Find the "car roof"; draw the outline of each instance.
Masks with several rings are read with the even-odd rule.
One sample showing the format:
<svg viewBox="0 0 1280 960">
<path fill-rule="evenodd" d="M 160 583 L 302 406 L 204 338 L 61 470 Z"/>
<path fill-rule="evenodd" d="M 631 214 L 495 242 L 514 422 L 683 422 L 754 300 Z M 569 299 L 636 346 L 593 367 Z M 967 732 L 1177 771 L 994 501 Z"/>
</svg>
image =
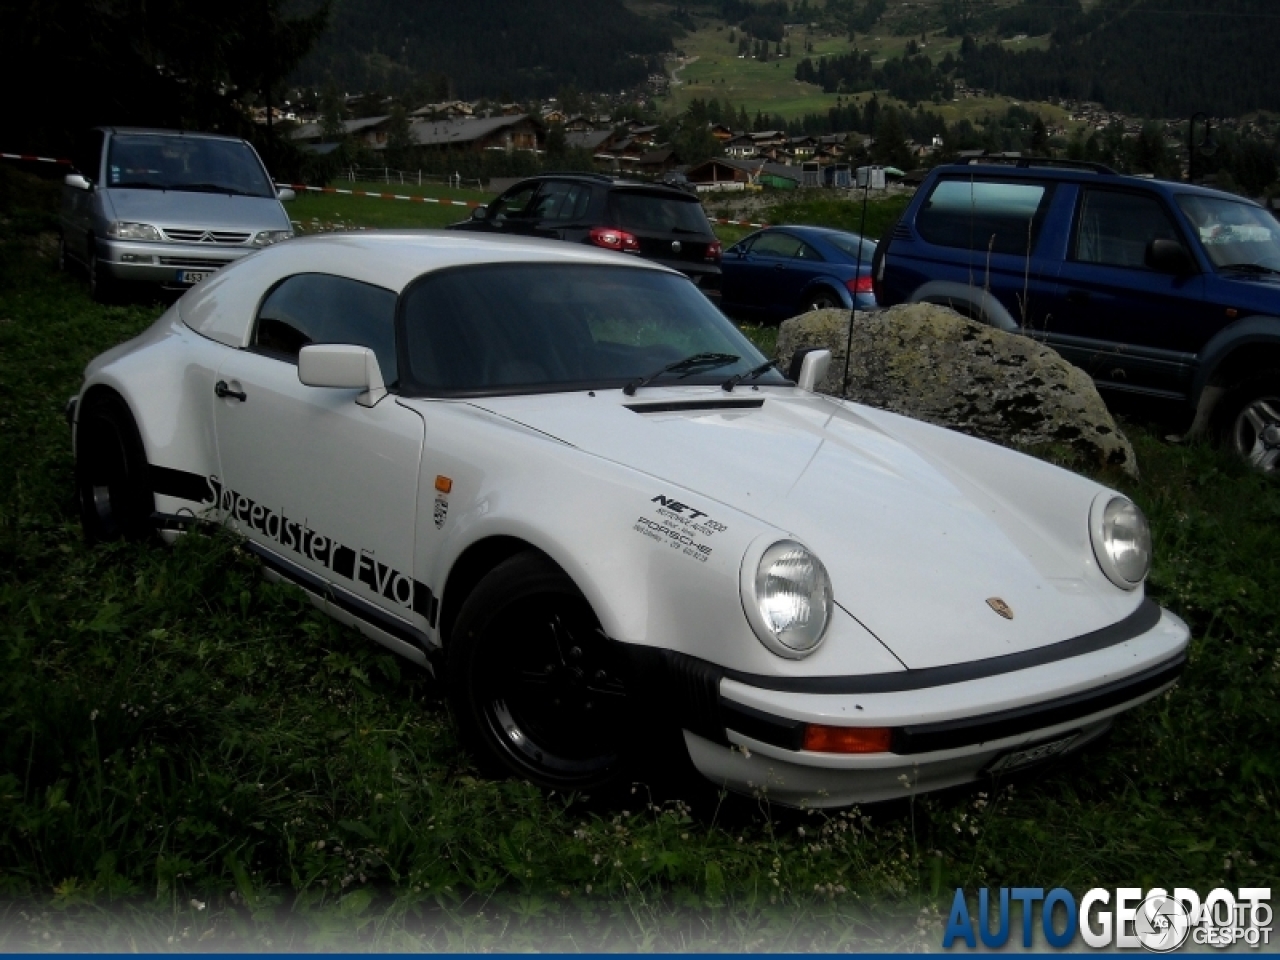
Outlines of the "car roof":
<svg viewBox="0 0 1280 960">
<path fill-rule="evenodd" d="M 678 187 L 663 183 L 622 178 L 616 178 L 605 174 L 567 171 L 569 172 L 548 172 L 532 175 L 518 181 L 517 185 L 548 180 L 586 182 L 609 188 L 621 188 L 627 190 L 635 190 L 650 191 L 683 199 L 698 199 L 692 195 Z"/>
<path fill-rule="evenodd" d="M 1177 195 L 1196 195 L 1226 199 L 1257 205 L 1254 201 L 1229 192 L 1183 182 L 1131 175 L 1100 169 L 1057 165 L 1051 161 L 1045 161 L 1043 165 L 1035 165 L 1035 159 L 1031 158 L 1030 166 L 1014 166 L 1009 164 L 960 161 L 956 163 L 939 165 L 931 173 L 936 180 L 946 176 L 954 179 L 971 176 L 984 178 L 1051 180 L 1104 185 L 1116 185 L 1147 190 L 1171 197 Z"/>
<path fill-rule="evenodd" d="M 93 128 L 106 133 L 129 135 L 152 135 L 227 140 L 241 142 L 241 138 L 225 134 L 177 130 L 161 128 L 118 126 L 104 126 Z"/>
<path fill-rule="evenodd" d="M 400 293 L 415 279 L 429 272 L 457 266 L 491 263 L 571 263 L 594 264 L 681 274 L 655 263 L 626 254 L 555 240 L 427 230 L 419 231 L 369 231 L 302 236 L 262 249 L 225 267 L 182 297 L 178 304 L 183 321 L 199 333 L 231 346 L 244 347 L 261 297 L 271 286 L 288 276 L 305 273 L 322 273 L 354 280 Z"/>
</svg>

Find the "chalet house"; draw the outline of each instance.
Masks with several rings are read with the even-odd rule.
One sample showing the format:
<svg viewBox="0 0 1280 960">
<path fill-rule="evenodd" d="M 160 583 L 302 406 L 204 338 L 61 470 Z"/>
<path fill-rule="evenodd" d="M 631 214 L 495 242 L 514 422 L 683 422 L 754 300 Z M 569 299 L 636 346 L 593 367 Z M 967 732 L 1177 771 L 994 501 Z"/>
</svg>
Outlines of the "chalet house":
<svg viewBox="0 0 1280 960">
<path fill-rule="evenodd" d="M 741 134 L 724 143 L 724 151 L 726 156 L 736 159 L 747 159 L 755 157 L 759 151 L 759 147 L 749 134 Z"/>
<path fill-rule="evenodd" d="M 719 142 L 724 143 L 735 138 L 735 132 L 729 127 L 723 124 L 714 124 L 709 127 L 711 133 Z"/>
<path fill-rule="evenodd" d="M 523 115 L 482 118 L 471 117 L 442 120 L 417 120 L 410 124 L 410 135 L 416 145 L 429 149 L 443 149 L 466 150 L 478 152 L 486 150 L 541 150 L 545 136 L 545 129 L 537 119 Z"/>
<path fill-rule="evenodd" d="M 357 142 L 366 148 L 383 149 L 386 143 L 389 116 L 350 119 L 343 122 L 343 138 Z M 325 140 L 322 122 L 316 121 L 302 124 L 289 133 L 289 137 L 305 149 L 323 144 Z"/>
<path fill-rule="evenodd" d="M 718 156 L 695 166 L 686 171 L 686 177 L 701 192 L 733 191 L 745 189 L 747 185 L 755 183 L 757 174 L 761 165 L 759 162 L 736 160 Z"/>
</svg>

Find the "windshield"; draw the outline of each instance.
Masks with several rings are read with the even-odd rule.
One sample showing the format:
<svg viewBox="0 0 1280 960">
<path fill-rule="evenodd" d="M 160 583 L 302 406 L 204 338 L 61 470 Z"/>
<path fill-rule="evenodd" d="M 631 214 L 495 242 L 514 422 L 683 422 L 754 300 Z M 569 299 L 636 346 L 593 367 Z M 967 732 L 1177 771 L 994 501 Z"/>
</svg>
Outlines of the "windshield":
<svg viewBox="0 0 1280 960">
<path fill-rule="evenodd" d="M 405 392 L 431 396 L 480 395 L 619 388 L 636 378 L 647 377 L 668 364 L 702 353 L 731 354 L 741 359 L 721 365 L 673 371 L 656 378 L 652 383 L 719 384 L 734 374 L 748 372 L 762 363 L 765 357 L 683 276 L 619 266 L 578 264 L 518 263 L 462 267 L 424 275 L 405 293 L 401 310 L 404 350 L 408 373 L 401 386 Z M 778 385 L 788 382 L 778 373 L 767 373 L 753 383 Z"/>
<path fill-rule="evenodd" d="M 709 222 L 700 202 L 695 198 L 683 199 L 655 193 L 617 191 L 612 194 L 611 201 L 614 219 L 617 227 L 630 231 L 666 233 L 686 233 L 710 236 L 711 231 Z"/>
<path fill-rule="evenodd" d="M 825 240 L 855 260 L 860 256 L 863 262 L 869 264 L 875 253 L 876 245 L 873 241 L 862 239 L 855 235 L 842 233 L 833 233 L 824 235 Z"/>
<path fill-rule="evenodd" d="M 1280 224 L 1268 213 L 1259 207 L 1224 198 L 1184 194 L 1177 197 L 1177 202 L 1191 223 L 1205 251 L 1216 267 L 1223 268 L 1247 265 L 1257 265 L 1280 271 Z"/>
<path fill-rule="evenodd" d="M 256 155 L 243 141 L 169 135 L 119 135 L 112 138 L 109 155 L 108 187 L 223 193 L 259 197 L 273 197 L 275 192 Z"/>
</svg>

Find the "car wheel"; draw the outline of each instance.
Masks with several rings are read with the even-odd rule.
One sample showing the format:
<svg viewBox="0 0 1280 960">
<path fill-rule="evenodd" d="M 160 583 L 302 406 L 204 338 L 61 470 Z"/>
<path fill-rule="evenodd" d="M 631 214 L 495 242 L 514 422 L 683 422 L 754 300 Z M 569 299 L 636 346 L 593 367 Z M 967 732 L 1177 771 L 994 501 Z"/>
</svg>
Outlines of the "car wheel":
<svg viewBox="0 0 1280 960">
<path fill-rule="evenodd" d="M 1217 435 L 1236 453 L 1265 475 L 1280 479 L 1280 370 L 1272 370 L 1247 379 L 1227 393 L 1220 402 Z"/>
<path fill-rule="evenodd" d="M 828 290 L 820 289 L 809 294 L 806 300 L 807 306 L 805 311 L 812 311 L 824 309 L 843 309 L 844 305 L 835 294 Z"/>
<path fill-rule="evenodd" d="M 79 414 L 76 435 L 76 484 L 83 530 L 89 542 L 147 538 L 153 530 L 154 497 L 149 482 L 146 459 L 136 425 L 124 402 L 117 397 L 100 395 L 91 398 Z"/>
<path fill-rule="evenodd" d="M 628 700 L 619 655 L 603 633 L 592 609 L 570 579 L 544 556 L 531 550 L 506 560 L 481 581 L 462 606 L 447 647 L 446 666 L 451 705 L 464 742 L 488 775 L 522 777 L 543 788 L 570 790 L 598 788 L 616 780 L 625 765 L 629 744 Z"/>
</svg>

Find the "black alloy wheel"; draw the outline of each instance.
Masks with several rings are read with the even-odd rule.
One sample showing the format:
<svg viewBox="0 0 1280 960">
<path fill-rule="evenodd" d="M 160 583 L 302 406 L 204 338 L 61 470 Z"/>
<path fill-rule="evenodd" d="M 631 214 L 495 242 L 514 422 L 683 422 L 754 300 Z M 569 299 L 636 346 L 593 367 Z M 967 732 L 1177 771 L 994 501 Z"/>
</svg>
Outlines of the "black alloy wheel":
<svg viewBox="0 0 1280 960">
<path fill-rule="evenodd" d="M 149 484 L 145 455 L 135 423 L 123 401 L 116 396 L 92 396 L 79 415 L 76 440 L 76 482 L 83 530 L 90 543 L 124 539 L 145 539 L 153 530 L 154 496 Z"/>
<path fill-rule="evenodd" d="M 543 788 L 566 790 L 594 789 L 615 782 L 625 767 L 631 744 L 627 690 L 616 646 L 605 637 L 592 610 L 572 581 L 543 555 L 532 551 L 514 556 L 493 569 L 465 601 L 449 641 L 446 658 L 450 700 L 464 741 L 486 774 L 522 777 Z"/>
</svg>

